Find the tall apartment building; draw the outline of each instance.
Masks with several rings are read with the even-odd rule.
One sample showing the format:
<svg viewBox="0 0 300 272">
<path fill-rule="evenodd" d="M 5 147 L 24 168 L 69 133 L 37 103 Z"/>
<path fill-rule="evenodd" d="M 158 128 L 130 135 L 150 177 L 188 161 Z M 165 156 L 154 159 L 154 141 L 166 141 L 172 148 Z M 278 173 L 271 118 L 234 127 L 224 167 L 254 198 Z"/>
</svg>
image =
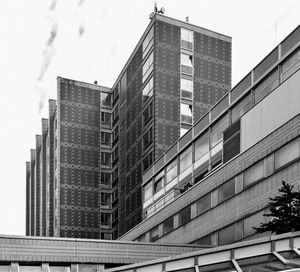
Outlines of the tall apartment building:
<svg viewBox="0 0 300 272">
<path fill-rule="evenodd" d="M 155 13 L 153 17 L 126 64 L 111 89 L 100 86 L 62 78 L 58 78 L 57 92 L 57 103 L 53 102 L 49 104 L 48 132 L 42 138 L 46 140 L 46 157 L 45 161 L 47 176 L 41 175 L 41 185 L 46 178 L 46 235 L 53 236 L 115 239 L 130 229 L 142 220 L 142 175 L 156 159 L 192 127 L 231 87 L 231 38 L 224 35 Z M 35 189 L 44 191 L 44 186 Z M 42 227 L 40 235 L 45 234 Z M 42 157 L 39 162 L 45 162 Z"/>
<path fill-rule="evenodd" d="M 211 108 L 231 87 L 231 38 L 205 29 L 158 14 L 155 14 L 135 49 L 112 88 L 113 98 L 113 134 L 119 134 L 118 140 L 120 159 L 112 171 L 119 171 L 118 181 L 113 180 L 113 188 L 118 188 L 119 196 L 113 203 L 113 207 L 118 206 L 118 216 L 113 216 L 113 224 L 119 225 L 114 230 L 114 238 L 130 229 L 142 220 L 142 194 L 141 187 L 143 174 L 150 165 Z"/>
<path fill-rule="evenodd" d="M 268 210 L 269 198 L 277 195 L 283 180 L 300 189 L 300 43 L 300 25 L 275 48 L 182 137 L 159 158 L 143 175 L 143 200 L 144 220 L 121 237 L 120 240 L 140 241 L 164 243 L 193 243 L 212 246 L 223 245 L 252 238 L 257 236 L 253 228 L 268 220 L 264 215 Z"/>
</svg>

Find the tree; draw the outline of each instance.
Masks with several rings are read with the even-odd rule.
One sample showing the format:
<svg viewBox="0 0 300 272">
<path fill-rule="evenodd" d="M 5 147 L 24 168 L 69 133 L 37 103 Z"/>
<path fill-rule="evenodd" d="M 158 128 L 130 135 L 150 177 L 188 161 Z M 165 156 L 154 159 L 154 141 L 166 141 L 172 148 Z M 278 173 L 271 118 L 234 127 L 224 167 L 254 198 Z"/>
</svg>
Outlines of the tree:
<svg viewBox="0 0 300 272">
<path fill-rule="evenodd" d="M 258 233 L 262 233 L 267 231 L 271 231 L 271 233 L 279 234 L 287 232 L 296 231 L 300 230 L 300 190 L 296 191 L 293 191 L 294 186 L 282 181 L 282 187 L 278 190 L 281 194 L 273 198 L 269 198 L 270 200 L 269 207 L 270 205 L 270 212 L 263 215 L 272 219 L 269 222 L 260 224 L 260 227 L 253 227 Z"/>
</svg>

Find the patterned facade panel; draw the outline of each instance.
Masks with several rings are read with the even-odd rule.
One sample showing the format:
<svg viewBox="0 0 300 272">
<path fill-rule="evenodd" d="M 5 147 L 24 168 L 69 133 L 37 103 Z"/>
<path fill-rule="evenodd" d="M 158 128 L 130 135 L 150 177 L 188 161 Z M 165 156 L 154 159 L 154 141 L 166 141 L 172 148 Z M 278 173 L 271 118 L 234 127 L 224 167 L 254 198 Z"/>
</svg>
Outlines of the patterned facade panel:
<svg viewBox="0 0 300 272">
<path fill-rule="evenodd" d="M 60 86 L 58 96 L 58 108 L 59 112 L 58 129 L 59 136 L 58 150 L 59 160 L 58 164 L 59 200 L 59 225 L 57 230 L 60 236 L 87 238 L 100 238 L 99 220 L 100 216 L 99 205 L 99 187 L 98 189 L 100 158 L 99 154 L 100 110 L 100 90 L 92 86 L 75 82 L 71 80 L 63 79 L 59 79 Z"/>
<path fill-rule="evenodd" d="M 179 77 L 180 71 L 180 27 L 166 23 L 166 22 L 157 21 L 156 24 L 157 41 L 156 46 L 156 54 L 157 58 L 155 64 L 156 76 L 156 110 L 155 112 L 156 120 L 164 120 L 165 122 L 161 123 L 156 121 L 156 132 L 155 139 L 156 145 L 155 160 L 164 152 L 178 139 L 180 127 L 179 116 L 180 94 L 180 81 Z"/>
<path fill-rule="evenodd" d="M 194 111 L 195 123 L 219 100 L 223 97 L 223 95 L 229 91 L 231 86 L 231 43 L 227 42 L 199 33 L 195 33 L 194 58 Z"/>
</svg>

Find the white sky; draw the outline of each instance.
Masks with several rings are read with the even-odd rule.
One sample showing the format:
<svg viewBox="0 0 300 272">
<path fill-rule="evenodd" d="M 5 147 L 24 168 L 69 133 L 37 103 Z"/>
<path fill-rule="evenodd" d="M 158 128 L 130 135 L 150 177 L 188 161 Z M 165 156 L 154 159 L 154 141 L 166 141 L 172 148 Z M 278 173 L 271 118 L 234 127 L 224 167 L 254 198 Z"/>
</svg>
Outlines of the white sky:
<svg viewBox="0 0 300 272">
<path fill-rule="evenodd" d="M 42 0 L 1 0 L 0 7 L 0 148 L 0 234 L 25 234 L 25 161 L 30 161 L 30 148 L 35 148 L 35 134 L 41 134 L 41 117 L 48 118 L 48 98 L 56 99 L 56 77 L 60 76 L 92 83 L 97 80 L 100 85 L 111 87 L 122 69 L 149 22 L 149 15 L 153 10 L 153 0 Z M 250 1 L 236 0 L 184 0 L 158 0 L 158 7 L 164 6 L 168 16 L 182 20 L 188 15 L 191 23 L 225 34 L 232 37 L 232 80 L 233 86 L 244 76 L 289 33 L 300 23 L 300 0 L 254 0 Z"/>
</svg>

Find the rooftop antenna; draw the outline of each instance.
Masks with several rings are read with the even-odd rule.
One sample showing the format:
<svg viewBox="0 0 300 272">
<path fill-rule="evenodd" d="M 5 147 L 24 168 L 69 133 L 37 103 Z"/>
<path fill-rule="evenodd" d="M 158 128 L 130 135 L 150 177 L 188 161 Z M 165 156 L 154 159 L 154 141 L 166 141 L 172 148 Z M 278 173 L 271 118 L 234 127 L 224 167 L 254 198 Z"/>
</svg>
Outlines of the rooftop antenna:
<svg viewBox="0 0 300 272">
<path fill-rule="evenodd" d="M 149 16 L 150 21 L 154 16 L 156 14 L 164 14 L 165 12 L 165 8 L 163 7 L 160 8 L 160 11 L 157 6 L 157 2 L 154 2 L 154 12 L 151 12 L 151 14 Z"/>
</svg>

